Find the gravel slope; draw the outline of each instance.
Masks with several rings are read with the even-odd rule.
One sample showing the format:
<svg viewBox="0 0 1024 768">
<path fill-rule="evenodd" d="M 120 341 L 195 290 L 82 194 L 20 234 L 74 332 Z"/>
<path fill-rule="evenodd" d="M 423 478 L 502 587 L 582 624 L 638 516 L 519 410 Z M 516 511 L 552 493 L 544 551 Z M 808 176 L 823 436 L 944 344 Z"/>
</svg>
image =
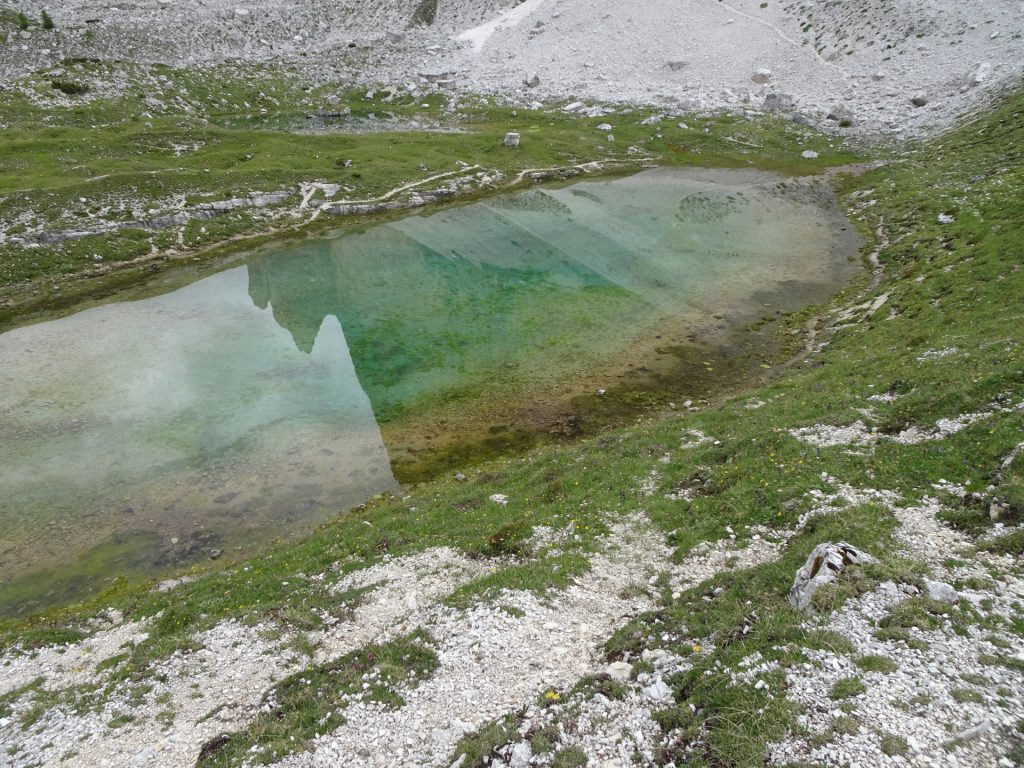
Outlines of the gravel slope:
<svg viewBox="0 0 1024 768">
<path fill-rule="evenodd" d="M 53 11 L 58 32 L 12 32 L 0 50 L 0 79 L 58 63 L 66 56 L 98 56 L 185 65 L 237 59 L 294 65 L 311 81 L 382 82 L 418 89 L 435 88 L 423 75 L 455 81 L 446 85 L 472 92 L 498 93 L 517 100 L 554 99 L 660 103 L 677 110 L 762 108 L 768 94 L 792 96 L 779 105 L 822 124 L 852 123 L 851 129 L 898 134 L 917 133 L 943 126 L 1021 76 L 1024 66 L 1024 7 L 1016 0 L 958 3 L 935 0 L 864 0 L 810 4 L 740 0 L 651 0 L 630 4 L 606 0 L 533 0 L 512 4 L 498 0 L 340 0 L 295 0 L 286 4 L 260 0 L 209 0 L 203 4 L 153 0 L 113 6 L 92 0 L 69 0 Z M 35 17 L 34 4 L 21 0 L 13 6 Z M 535 73 L 540 82 L 531 88 L 524 82 Z"/>
</svg>

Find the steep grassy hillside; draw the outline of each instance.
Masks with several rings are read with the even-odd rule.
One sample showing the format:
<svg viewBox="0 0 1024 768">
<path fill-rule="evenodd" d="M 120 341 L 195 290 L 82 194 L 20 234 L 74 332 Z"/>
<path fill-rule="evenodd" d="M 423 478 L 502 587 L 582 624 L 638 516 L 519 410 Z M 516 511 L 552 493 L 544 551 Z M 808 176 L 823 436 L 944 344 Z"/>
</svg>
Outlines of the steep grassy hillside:
<svg viewBox="0 0 1024 768">
<path fill-rule="evenodd" d="M 584 574 L 617 522 L 641 510 L 684 566 L 694 554 L 732 539 L 738 555 L 758 541 L 775 541 L 778 557 L 739 571 L 724 571 L 688 588 L 666 576 L 634 585 L 654 609 L 635 617 L 606 643 L 608 661 L 630 659 L 632 679 L 614 686 L 605 676 L 585 681 L 574 690 L 551 690 L 540 702 L 465 738 L 451 759 L 465 752 L 470 767 L 529 727 L 534 751 L 566 752 L 562 764 L 570 766 L 579 710 L 597 695 L 629 699 L 638 675 L 655 672 L 652 650 L 688 660 L 664 678 L 671 691 L 653 714 L 662 730 L 656 762 L 680 765 L 762 765 L 771 742 L 787 738 L 805 751 L 861 732 L 888 755 L 909 749 L 905 737 L 874 721 L 862 697 L 885 688 L 888 663 L 875 660 L 837 625 L 803 619 L 785 601 L 794 573 L 817 543 L 844 540 L 875 556 L 879 562 L 817 599 L 825 616 L 875 592 L 883 581 L 918 589 L 929 574 L 978 597 L 950 607 L 913 597 L 879 618 L 875 655 L 896 657 L 945 635 L 971 637 L 984 664 L 1019 678 L 1024 609 L 1004 586 L 1020 578 L 1024 508 L 1024 287 L 1024 95 L 1019 94 L 954 132 L 907 151 L 896 162 L 841 182 L 842 199 L 878 246 L 876 274 L 857 297 L 844 297 L 817 321 L 811 355 L 753 391 L 701 410 L 657 418 L 572 447 L 542 450 L 417 487 L 404 498 L 379 499 L 315 533 L 308 540 L 162 593 L 116 589 L 90 607 L 7 626 L 7 646 L 28 649 L 93 633 L 87 617 L 109 604 L 131 619 L 154 617 L 146 637 L 127 648 L 88 686 L 69 693 L 60 706 L 86 709 L 154 678 L 160 661 L 177 649 L 201 645 L 196 634 L 229 619 L 275 626 L 290 637 L 315 641 L 327 615 L 344 610 L 330 584 L 367 565 L 434 547 L 451 546 L 487 563 L 488 569 L 444 598 L 456 610 L 503 597 L 503 590 L 559 591 Z M 318 730 L 317 696 L 289 696 L 287 680 L 277 695 L 286 729 L 268 730 L 260 720 L 210 748 L 201 764 L 237 764 L 261 744 L 270 746 L 259 758 L 305 748 Z M 824 735 L 806 723 L 789 672 L 819 663 L 823 651 L 863 669 L 823 694 L 846 719 Z M 1019 735 L 1001 719 L 985 742 L 972 742 L 956 728 L 949 733 L 949 750 L 989 749 L 976 765 L 1005 755 L 1020 761 Z M 1012 721 L 1020 693 L 976 675 L 961 695 Z M 767 671 L 738 678 L 739 662 L 755 656 Z M 24 709 L 34 701 L 51 707 L 44 690 L 21 691 Z M 556 547 L 538 544 L 541 526 L 558 534 Z M 931 536 L 921 509 L 945 522 Z M 308 676 L 323 681 L 330 669 L 316 666 Z M 790 330 L 807 333 L 803 317 Z"/>
</svg>

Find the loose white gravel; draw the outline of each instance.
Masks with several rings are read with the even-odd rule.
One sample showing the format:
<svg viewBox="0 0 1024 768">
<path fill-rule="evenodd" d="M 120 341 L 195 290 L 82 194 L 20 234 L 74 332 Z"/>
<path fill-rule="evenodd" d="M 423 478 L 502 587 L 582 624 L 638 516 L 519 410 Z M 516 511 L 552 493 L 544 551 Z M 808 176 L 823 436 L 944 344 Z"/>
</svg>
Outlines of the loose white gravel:
<svg viewBox="0 0 1024 768">
<path fill-rule="evenodd" d="M 999 413 L 1006 414 L 1024 411 L 1024 401 L 1014 405 L 1008 406 L 993 402 L 988 410 L 964 414 L 949 418 L 939 418 L 933 426 L 923 427 L 912 424 L 894 435 L 881 434 L 869 428 L 863 421 L 859 420 L 849 425 L 835 425 L 819 424 L 790 430 L 791 435 L 805 443 L 817 447 L 831 447 L 844 445 L 858 447 L 870 446 L 882 441 L 889 441 L 906 445 L 913 445 L 942 439 L 958 433 L 978 422 L 986 420 Z"/>
<path fill-rule="evenodd" d="M 601 765 L 626 766 L 634 752 L 649 766 L 661 735 L 650 714 L 671 702 L 671 690 L 661 681 L 689 664 L 662 651 L 646 651 L 656 670 L 629 682 L 623 698 L 579 697 L 542 709 L 535 704 L 543 691 L 566 689 L 582 676 L 606 671 L 600 646 L 615 629 L 653 604 L 654 585 L 666 575 L 675 594 L 729 568 L 746 568 L 776 559 L 792 532 L 756 531 L 742 544 L 728 528 L 729 538 L 695 546 L 681 564 L 671 563 L 671 550 L 641 513 L 615 520 L 589 570 L 566 589 L 541 595 L 513 590 L 463 611 L 442 605 L 442 598 L 493 566 L 444 547 L 388 561 L 339 577 L 330 588 L 336 592 L 364 588 L 370 591 L 349 615 L 327 618 L 328 628 L 312 636 L 319 661 L 423 627 L 436 639 L 440 667 L 416 689 L 401 691 L 407 703 L 396 711 L 354 700 L 340 729 L 315 739 L 310 751 L 283 758 L 281 766 L 444 766 L 461 736 L 509 712 L 525 711 L 522 731 L 572 717 L 573 732 L 561 734 L 561 746 L 576 745 Z M 1007 728 L 1023 715 L 1021 672 L 980 662 L 980 653 L 1024 658 L 1024 640 L 1009 632 L 972 627 L 966 636 L 956 633 L 948 620 L 940 630 L 920 633 L 930 646 L 925 652 L 873 637 L 874 626 L 892 607 L 917 591 L 912 587 L 887 583 L 832 615 L 810 621 L 847 636 L 857 649 L 855 657 L 810 650 L 811 663 L 787 672 L 787 696 L 804 708 L 800 723 L 807 731 L 771 748 L 776 763 L 800 759 L 838 765 L 902 764 L 879 751 L 883 733 L 905 738 L 910 751 L 903 764 L 997 765 Z M 244 727 L 257 713 L 265 693 L 276 681 L 311 662 L 288 647 L 292 637 L 268 625 L 249 627 L 231 620 L 195 637 L 197 651 L 177 653 L 160 664 L 141 705 L 129 703 L 130 691 L 118 691 L 100 712 L 75 713 L 69 706 L 53 706 L 32 726 L 23 730 L 18 721 L 29 701 L 14 701 L 14 714 L 0 722 L 0 747 L 15 749 L 25 764 L 98 766 L 191 764 L 206 739 Z M 853 504 L 881 503 L 901 522 L 898 536 L 908 555 L 928 564 L 940 579 L 997 579 L 994 590 L 959 590 L 957 597 L 993 616 L 1014 618 L 1024 591 L 1017 564 L 1008 556 L 966 561 L 950 573 L 943 564 L 971 542 L 936 519 L 942 502 L 927 496 L 917 505 L 901 506 L 899 495 L 887 490 L 858 489 L 825 475 L 834 492 L 811 492 L 812 509 L 801 518 L 797 530 L 814 515 L 839 514 Z M 88 641 L 30 656 L 9 653 L 1 660 L 5 692 L 43 676 L 45 689 L 57 691 L 102 677 L 95 664 L 143 637 L 144 625 L 123 622 L 115 613 Z M 837 679 L 862 675 L 868 692 L 854 700 L 861 725 L 857 733 L 818 738 L 842 712 L 828 694 Z M 751 657 L 733 673 L 733 684 L 763 687 L 776 664 Z M 897 673 L 859 673 L 853 658 L 862 654 L 883 655 L 897 663 Z M 533 536 L 534 547 L 555 548 L 572 539 L 573 530 L 541 529 Z M 977 689 L 982 701 L 956 701 L 954 689 Z M 963 488 L 939 481 L 935 490 L 957 499 Z M 901 705 L 923 694 L 934 704 L 908 710 Z M 113 730 L 107 724 L 121 714 L 136 720 Z"/>
<path fill-rule="evenodd" d="M 96 666 L 105 660 L 124 652 L 125 648 L 147 637 L 146 623 L 123 622 L 121 617 L 115 613 L 110 622 L 98 616 L 94 627 L 101 629 L 96 634 L 82 641 L 64 646 L 46 647 L 30 653 L 9 653 L 0 658 L 0 695 L 22 688 L 40 677 L 44 677 L 44 689 L 57 690 L 86 682 L 94 678 Z"/>
<path fill-rule="evenodd" d="M 872 500 L 887 507 L 900 523 L 896 535 L 905 555 L 929 566 L 936 579 L 992 584 L 984 590 L 954 589 L 943 581 L 925 581 L 929 595 L 964 603 L 997 625 L 956 627 L 947 614 L 937 630 L 910 629 L 912 639 L 928 643 L 924 651 L 897 640 L 882 640 L 875 637 L 879 622 L 898 604 L 922 593 L 914 586 L 887 582 L 860 598 L 848 601 L 840 611 L 811 620 L 810 624 L 842 634 L 854 646 L 852 655 L 818 650 L 806 651 L 811 661 L 787 672 L 785 696 L 803 708 L 797 722 L 805 731 L 771 747 L 772 764 L 783 765 L 800 761 L 824 765 L 1012 766 L 1005 756 L 1008 739 L 1024 717 L 1024 638 L 1009 629 L 1010 621 L 1020 621 L 1024 594 L 1021 563 L 1009 556 L 976 556 L 970 551 L 971 539 L 940 521 L 941 502 L 926 495 L 918 505 L 900 506 L 894 493 L 872 491 L 860 501 Z M 849 677 L 861 678 L 866 690 L 847 701 L 854 705 L 848 714 L 830 694 L 834 683 Z M 895 672 L 863 672 L 855 663 L 858 656 L 881 656 L 895 664 Z M 964 494 L 961 487 L 941 479 L 934 487 L 956 498 Z M 893 754 L 893 740 L 883 749 L 884 736 L 904 740 L 906 754 Z M 1008 658 L 1015 668 L 982 662 L 982 656 Z M 847 732 L 851 714 L 859 722 L 854 733 Z M 832 727 L 839 717 L 847 718 L 836 733 Z M 853 496 L 855 492 L 848 488 L 836 496 Z M 958 565 L 946 566 L 952 557 Z"/>
<path fill-rule="evenodd" d="M 797 723 L 808 731 L 806 736 L 793 736 L 771 748 L 772 763 L 780 765 L 798 761 L 830 765 L 929 765 L 998 766 L 1004 756 L 1008 735 L 1024 715 L 1024 676 L 1020 671 L 980 662 L 981 654 L 1024 658 L 1024 641 L 1010 631 L 993 632 L 972 625 L 965 636 L 956 632 L 948 619 L 936 630 L 915 630 L 912 637 L 929 644 L 927 650 L 916 650 L 899 641 L 884 641 L 873 637 L 878 623 L 892 608 L 917 592 L 914 588 L 887 582 L 871 593 L 849 603 L 840 611 L 816 621 L 817 626 L 842 634 L 853 643 L 855 653 L 846 655 L 823 651 L 808 651 L 811 661 L 788 671 L 786 696 L 804 708 Z M 860 723 L 855 733 L 829 733 L 836 719 L 847 715 L 829 694 L 836 681 L 858 676 L 867 690 L 849 700 L 855 706 L 852 714 Z M 1024 581 L 1007 575 L 984 597 L 998 601 L 991 613 L 1013 615 L 1012 603 L 1024 597 Z M 866 655 L 886 657 L 896 665 L 894 673 L 864 672 L 855 664 L 856 658 Z M 907 743 L 906 756 L 889 756 L 881 749 L 883 735 L 899 737 Z M 994 646 L 989 639 L 995 634 L 1010 648 Z M 961 597 L 969 601 L 982 596 L 966 592 Z M 824 735 L 825 744 L 815 743 L 815 738 Z"/>
<path fill-rule="evenodd" d="M 408 704 L 390 712 L 373 703 L 354 701 L 346 711 L 346 725 L 315 740 L 312 751 L 283 759 L 285 766 L 367 765 L 442 765 L 462 734 L 510 711 L 529 706 L 542 691 L 569 688 L 580 676 L 605 671 L 600 648 L 613 631 L 633 616 L 653 606 L 652 585 L 665 573 L 673 589 L 683 589 L 727 569 L 749 567 L 778 556 L 779 545 L 756 535 L 747 547 L 729 539 L 696 547 L 682 564 L 672 564 L 670 549 L 641 513 L 615 521 L 590 569 L 567 588 L 541 595 L 513 590 L 463 611 L 445 606 L 439 601 L 464 583 L 487 572 L 494 564 L 441 547 L 344 575 L 331 588 L 338 593 L 363 587 L 371 590 L 350 615 L 309 636 L 317 647 L 316 661 L 323 661 L 370 643 L 382 641 L 424 627 L 437 641 L 440 668 L 417 688 L 402 692 Z M 244 727 L 257 713 L 266 691 L 277 681 L 311 663 L 289 647 L 293 636 L 266 624 L 252 627 L 230 620 L 194 637 L 197 650 L 177 653 L 157 665 L 142 703 L 129 704 L 130 691 L 118 691 L 99 712 L 74 713 L 69 706 L 54 706 L 33 726 L 22 730 L 18 720 L 30 702 L 16 700 L 14 715 L 0 723 L 0 747 L 18 747 L 19 759 L 48 765 L 119 766 L 123 765 L 176 766 L 193 763 L 201 745 L 215 735 Z M 10 654 L 3 658 L 5 691 L 42 676 L 50 691 L 105 678 L 94 666 L 143 636 L 141 625 L 124 623 L 99 630 L 89 641 L 62 649 L 45 649 L 33 657 Z M 609 732 L 634 721 L 649 747 L 656 731 L 647 714 L 655 702 L 636 693 L 629 703 L 589 703 L 593 721 Z M 567 540 L 572 532 L 539 531 L 535 543 L 550 547 Z M 605 737 L 583 730 L 578 743 L 607 745 Z M 112 730 L 106 723 L 120 715 L 131 715 L 135 721 Z M 608 720 L 619 708 L 632 712 L 624 721 Z M 88 655 L 93 658 L 79 667 L 75 660 Z M 59 758 L 74 751 L 71 763 Z"/>
</svg>

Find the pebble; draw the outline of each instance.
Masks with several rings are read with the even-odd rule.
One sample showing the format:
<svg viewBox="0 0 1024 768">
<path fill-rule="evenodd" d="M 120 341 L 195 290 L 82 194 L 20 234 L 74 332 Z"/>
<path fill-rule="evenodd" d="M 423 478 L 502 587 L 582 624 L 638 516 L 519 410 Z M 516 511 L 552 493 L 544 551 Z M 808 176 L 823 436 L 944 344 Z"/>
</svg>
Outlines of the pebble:
<svg viewBox="0 0 1024 768">
<path fill-rule="evenodd" d="M 606 669 L 606 672 L 613 680 L 622 681 L 630 679 L 634 665 L 620 661 L 611 663 Z"/>
</svg>

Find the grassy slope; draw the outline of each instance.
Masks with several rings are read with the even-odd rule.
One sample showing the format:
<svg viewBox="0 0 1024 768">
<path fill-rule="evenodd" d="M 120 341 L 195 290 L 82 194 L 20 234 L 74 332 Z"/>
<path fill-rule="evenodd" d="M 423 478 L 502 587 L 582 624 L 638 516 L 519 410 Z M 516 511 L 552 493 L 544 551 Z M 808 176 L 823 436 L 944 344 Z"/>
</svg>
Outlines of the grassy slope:
<svg viewBox="0 0 1024 768">
<path fill-rule="evenodd" d="M 880 254 L 885 276 L 866 298 L 888 293 L 888 302 L 875 316 L 832 332 L 824 352 L 754 392 L 696 414 L 653 421 L 568 448 L 553 448 L 480 468 L 464 483 L 446 479 L 418 487 L 405 499 L 382 499 L 320 530 L 307 541 L 201 578 L 169 595 L 117 589 L 91 607 L 8 626 L 8 642 L 40 643 L 67 636 L 97 605 L 116 605 L 134 618 L 162 613 L 150 635 L 111 672 L 111 681 L 146 678 L 148 663 L 187 643 L 194 632 L 227 617 L 267 618 L 297 630 L 317 625 L 316 606 L 330 605 L 326 586 L 300 575 L 322 573 L 338 560 L 347 572 L 381 557 L 446 544 L 496 558 L 496 572 L 451 596 L 452 603 L 463 604 L 502 587 L 557 588 L 582 568 L 610 516 L 643 507 L 683 555 L 696 542 L 726 537 L 729 525 L 744 539 L 746 524 L 789 528 L 810 505 L 807 491 L 827 488 L 822 472 L 856 486 L 893 489 L 909 503 L 935 491 L 930 486 L 943 477 L 1010 501 L 1005 520 L 1020 522 L 1024 514 L 1020 496 L 1024 458 L 997 476 L 1000 460 L 1023 438 L 1024 412 L 994 416 L 942 441 L 913 446 L 882 443 L 872 452 L 851 453 L 843 447 L 815 449 L 790 437 L 789 429 L 820 423 L 847 424 L 859 419 L 884 432 L 986 409 L 995 399 L 1024 400 L 1022 345 L 1024 281 L 1024 164 L 1024 96 L 1017 95 L 990 114 L 908 154 L 902 161 L 845 182 L 845 197 L 869 233 L 880 226 L 891 242 Z M 881 576 L 914 579 L 920 570 L 889 555 L 893 522 L 886 511 L 870 505 L 817 521 L 791 541 L 781 561 L 714 582 L 724 590 L 710 602 L 706 584 L 642 618 L 609 641 L 610 659 L 668 634 L 670 648 L 684 653 L 698 637 L 729 638 L 701 657 L 695 673 L 672 683 L 681 706 L 663 715 L 664 725 L 691 735 L 702 763 L 760 765 L 765 741 L 780 736 L 792 717 L 785 704 L 751 688 L 726 689 L 714 662 L 730 664 L 757 649 L 788 664 L 800 656 L 774 647 L 829 642 L 828 638 L 807 637 L 784 600 L 794 571 L 818 541 L 845 539 L 883 557 Z M 555 559 L 536 558 L 518 548 L 527 531 L 537 524 L 575 528 L 580 537 Z M 720 441 L 679 452 L 680 435 L 697 428 Z M 688 505 L 662 498 L 681 484 L 700 488 L 700 496 Z M 951 515 L 959 525 L 974 529 L 985 525 L 985 514 L 966 508 Z M 638 495 L 639 480 L 657 466 L 663 479 L 651 498 Z M 893 403 L 868 403 L 868 395 L 889 391 L 902 395 Z M 919 361 L 925 351 L 954 347 L 958 353 Z M 748 635 L 734 633 L 748 621 L 754 604 L 758 615 Z M 493 492 L 510 496 L 506 508 L 486 501 Z M 744 407 L 750 396 L 767 403 L 756 411 Z M 869 419 L 857 410 L 870 404 L 878 415 Z M 955 216 L 952 224 L 937 223 L 940 212 Z M 657 462 L 668 451 L 670 463 Z"/>
</svg>

